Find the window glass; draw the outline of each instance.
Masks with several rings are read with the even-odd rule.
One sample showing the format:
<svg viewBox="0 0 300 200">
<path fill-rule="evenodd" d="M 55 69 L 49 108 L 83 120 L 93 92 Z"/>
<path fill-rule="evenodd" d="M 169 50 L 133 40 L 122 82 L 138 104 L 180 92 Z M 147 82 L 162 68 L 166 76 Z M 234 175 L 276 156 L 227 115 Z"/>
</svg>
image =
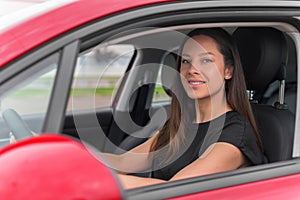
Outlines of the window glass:
<svg viewBox="0 0 300 200">
<path fill-rule="evenodd" d="M 71 90 L 69 103 L 68 104 L 67 110 L 79 110 L 92 109 L 111 106 L 115 91 L 116 91 L 127 68 L 134 54 L 134 49 L 132 45 L 112 45 L 110 46 L 99 46 L 81 54 L 78 58 Z"/>
<path fill-rule="evenodd" d="M 25 115 L 41 113 L 46 113 L 53 85 L 56 72 L 56 65 L 51 65 L 44 71 L 40 73 L 34 75 L 19 85 L 11 89 L 10 93 L 8 95 L 1 98 L 1 115 L 4 110 L 9 108 L 13 109 L 21 115 Z"/>
<path fill-rule="evenodd" d="M 162 83 L 162 79 L 161 74 L 163 65 L 161 65 L 160 68 L 156 82 L 155 89 L 154 88 L 154 93 L 152 101 L 154 103 L 161 101 L 171 101 L 171 97 L 167 94 L 164 88 Z"/>
<path fill-rule="evenodd" d="M 176 58 L 173 53 L 166 53 L 163 57 L 162 61 L 161 62 L 157 77 L 156 84 L 152 101 L 152 103 L 154 103 L 162 101 L 171 101 L 171 98 L 169 94 L 167 94 L 167 90 L 170 90 L 173 84 L 175 67 L 176 65 Z"/>
<path fill-rule="evenodd" d="M 1 90 L 0 103 L 0 112 L 1 116 L 0 121 L 0 148 L 8 144 L 12 134 L 13 134 L 11 130 L 5 121 L 2 114 L 8 110 L 13 110 L 17 112 L 25 123 L 28 128 L 35 133 L 39 133 L 42 131 L 43 125 L 47 110 L 57 70 L 57 66 L 58 54 L 56 54 L 46 59 L 31 67 L 11 79 L 1 86 Z M 18 126 L 17 122 L 15 125 Z"/>
</svg>

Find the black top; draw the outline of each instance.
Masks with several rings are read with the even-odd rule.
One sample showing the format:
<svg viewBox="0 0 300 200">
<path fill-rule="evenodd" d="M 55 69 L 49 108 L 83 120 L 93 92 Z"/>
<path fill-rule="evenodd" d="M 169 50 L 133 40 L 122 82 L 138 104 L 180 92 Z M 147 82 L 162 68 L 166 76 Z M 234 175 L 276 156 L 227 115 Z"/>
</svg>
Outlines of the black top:
<svg viewBox="0 0 300 200">
<path fill-rule="evenodd" d="M 225 142 L 236 146 L 253 165 L 261 164 L 265 162 L 265 158 L 262 153 L 257 143 L 255 134 L 249 122 L 243 118 L 240 114 L 234 111 L 230 111 L 222 115 L 211 121 L 198 124 L 192 124 L 187 128 L 187 132 L 185 142 L 180 145 L 180 150 L 172 160 L 168 162 L 162 162 L 162 160 L 167 153 L 163 151 L 155 155 L 152 166 L 153 170 L 152 175 L 153 178 L 168 180 L 174 176 L 180 170 L 194 161 L 212 144 L 218 142 Z"/>
</svg>

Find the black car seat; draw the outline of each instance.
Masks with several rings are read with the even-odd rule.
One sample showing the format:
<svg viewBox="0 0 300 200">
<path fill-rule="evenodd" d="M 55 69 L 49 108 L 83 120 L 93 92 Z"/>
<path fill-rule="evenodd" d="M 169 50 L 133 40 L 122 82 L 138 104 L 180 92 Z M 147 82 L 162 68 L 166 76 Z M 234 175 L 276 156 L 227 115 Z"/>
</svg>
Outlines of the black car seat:
<svg viewBox="0 0 300 200">
<path fill-rule="evenodd" d="M 295 118 L 293 113 L 288 110 L 286 104 L 283 102 L 277 102 L 273 105 L 262 104 L 261 102 L 263 95 L 270 83 L 271 83 L 277 80 L 284 83 L 286 62 L 287 60 L 286 40 L 282 32 L 276 29 L 267 27 L 260 27 L 256 28 L 252 27 L 241 27 L 234 31 L 233 36 L 236 41 L 239 51 L 245 75 L 249 97 L 258 127 L 262 138 L 265 154 L 269 162 L 281 161 L 291 159 L 292 157 L 293 142 Z M 281 91 L 284 89 L 282 86 Z"/>
<path fill-rule="evenodd" d="M 144 142 L 151 137 L 161 129 L 169 117 L 170 111 L 170 104 L 165 104 L 167 105 L 162 106 L 155 110 L 150 110 L 149 113 L 151 119 L 146 126 L 139 131 L 125 138 L 114 152 L 118 154 L 129 150 L 135 147 Z M 166 52 L 162 59 L 160 66 L 161 74 L 161 83 L 164 90 L 170 97 L 171 94 L 171 90 L 173 83 L 174 78 L 178 72 L 176 70 L 176 54 L 172 52 Z"/>
</svg>

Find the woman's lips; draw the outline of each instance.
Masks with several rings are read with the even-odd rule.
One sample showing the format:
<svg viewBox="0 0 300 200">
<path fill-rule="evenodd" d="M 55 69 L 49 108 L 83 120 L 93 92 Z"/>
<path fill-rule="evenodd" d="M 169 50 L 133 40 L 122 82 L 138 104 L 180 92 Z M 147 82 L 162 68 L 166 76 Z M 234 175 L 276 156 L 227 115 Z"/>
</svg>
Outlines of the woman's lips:
<svg viewBox="0 0 300 200">
<path fill-rule="evenodd" d="M 196 80 L 189 80 L 188 82 L 190 87 L 195 88 L 199 87 L 206 83 L 206 81 Z"/>
</svg>

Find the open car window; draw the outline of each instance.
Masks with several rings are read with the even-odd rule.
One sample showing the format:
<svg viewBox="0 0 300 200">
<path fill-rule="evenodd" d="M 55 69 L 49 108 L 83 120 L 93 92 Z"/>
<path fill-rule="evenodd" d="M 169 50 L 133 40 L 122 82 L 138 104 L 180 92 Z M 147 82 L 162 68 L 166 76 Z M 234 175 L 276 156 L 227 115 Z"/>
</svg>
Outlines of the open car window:
<svg viewBox="0 0 300 200">
<path fill-rule="evenodd" d="M 164 124 L 169 117 L 170 107 L 170 95 L 168 89 L 173 89 L 165 81 L 173 74 L 163 71 L 164 66 L 172 70 L 176 69 L 176 52 L 178 45 L 171 42 L 165 42 L 166 35 L 177 39 L 171 40 L 180 43 L 178 38 L 183 39 L 186 33 L 192 30 L 191 25 L 188 30 L 183 26 L 178 26 L 178 31 L 173 27 L 170 29 L 154 29 L 154 33 L 146 31 L 142 31 L 138 34 L 128 35 L 124 38 L 120 37 L 116 41 L 128 45 L 136 46 L 137 52 L 137 57 L 131 68 L 127 69 L 126 74 L 127 78 L 123 84 L 119 94 L 117 103 L 113 109 L 113 127 L 109 131 L 105 132 L 105 138 L 106 142 L 101 147 L 103 151 L 118 153 L 123 153 L 135 147 L 153 136 Z M 277 80 L 278 85 L 274 86 L 273 90 L 272 99 L 270 97 L 270 89 L 263 91 L 254 91 L 257 92 L 262 92 L 257 100 L 250 103 L 265 105 L 272 107 L 274 103 L 278 100 L 278 93 L 280 85 Z M 287 67 L 289 76 L 294 75 L 293 72 L 297 65 L 294 57 L 287 58 L 288 63 Z M 232 34 L 240 28 L 234 24 L 224 23 L 224 29 Z M 262 25 L 257 27 L 252 24 L 254 31 L 255 28 L 268 30 L 270 27 L 273 29 L 272 25 L 268 26 Z M 284 37 L 287 37 L 289 42 L 293 46 L 293 38 L 288 34 L 284 33 Z M 295 51 L 294 47 L 289 47 L 290 55 L 294 55 Z M 148 176 L 149 174 L 141 173 L 137 173 L 138 176 Z M 150 46 L 148 41 L 156 41 L 160 41 L 159 44 L 152 42 Z M 205 27 L 205 24 L 196 24 L 195 28 L 198 26 Z M 288 78 L 286 82 L 295 82 Z M 170 54 L 175 54 L 175 57 L 170 58 Z M 205 177 L 200 177 L 199 180 L 205 180 Z M 296 112 L 292 106 L 290 111 Z M 159 186 L 154 186 L 149 188 L 159 188 Z M 296 97 L 296 93 L 293 93 L 293 98 Z M 259 124 L 260 127 L 266 124 Z M 143 191 L 143 188 L 136 192 Z M 154 57 L 159 59 L 149 59 Z M 265 146 L 269 146 L 269 141 Z M 263 115 L 258 114 L 261 118 Z M 292 119 L 291 123 L 295 123 Z M 239 170 L 235 173 L 239 174 Z M 219 177 L 217 175 L 212 177 Z M 295 103 L 295 99 L 292 101 Z"/>
</svg>

